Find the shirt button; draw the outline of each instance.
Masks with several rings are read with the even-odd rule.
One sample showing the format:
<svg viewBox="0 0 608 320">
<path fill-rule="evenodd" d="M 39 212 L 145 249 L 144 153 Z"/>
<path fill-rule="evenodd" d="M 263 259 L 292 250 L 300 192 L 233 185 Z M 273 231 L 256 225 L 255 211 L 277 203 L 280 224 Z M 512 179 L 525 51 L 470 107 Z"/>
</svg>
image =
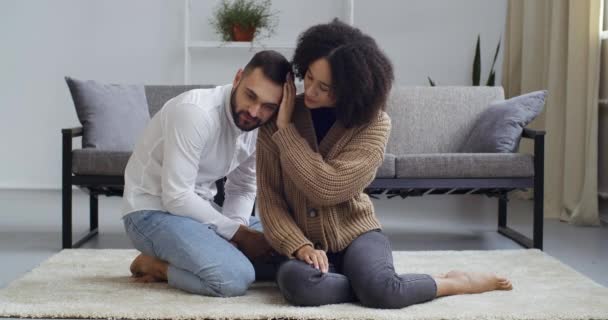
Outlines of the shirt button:
<svg viewBox="0 0 608 320">
<path fill-rule="evenodd" d="M 318 250 L 322 249 L 322 247 L 321 243 L 318 242 L 314 244 L 314 248 Z"/>
<path fill-rule="evenodd" d="M 308 212 L 309 217 L 311 218 L 315 218 L 317 216 L 317 212 L 316 209 L 310 209 Z"/>
</svg>

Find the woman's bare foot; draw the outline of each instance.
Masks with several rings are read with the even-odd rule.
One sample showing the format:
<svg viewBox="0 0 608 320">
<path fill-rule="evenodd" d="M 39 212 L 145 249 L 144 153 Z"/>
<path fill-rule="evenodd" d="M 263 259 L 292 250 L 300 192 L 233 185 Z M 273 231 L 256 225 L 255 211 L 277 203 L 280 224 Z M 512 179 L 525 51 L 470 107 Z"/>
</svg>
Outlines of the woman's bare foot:
<svg viewBox="0 0 608 320">
<path fill-rule="evenodd" d="M 511 280 L 489 273 L 467 272 L 455 271 L 450 271 L 443 277 L 434 278 L 437 283 L 437 296 L 442 296 L 460 294 L 472 294 L 498 290 L 512 290 Z"/>
<path fill-rule="evenodd" d="M 135 258 L 130 267 L 131 275 L 136 278 L 135 282 L 162 282 L 167 281 L 167 274 L 168 264 L 160 259 L 142 254 L 140 254 Z"/>
</svg>

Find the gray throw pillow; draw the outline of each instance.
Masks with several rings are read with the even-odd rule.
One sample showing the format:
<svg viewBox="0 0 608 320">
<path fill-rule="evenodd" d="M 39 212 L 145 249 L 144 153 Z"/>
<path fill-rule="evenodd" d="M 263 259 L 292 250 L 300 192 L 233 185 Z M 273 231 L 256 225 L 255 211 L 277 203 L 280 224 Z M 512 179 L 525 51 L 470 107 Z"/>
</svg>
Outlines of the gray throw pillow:
<svg viewBox="0 0 608 320">
<path fill-rule="evenodd" d="M 474 126 L 465 142 L 460 149 L 460 152 L 469 153 L 512 153 L 517 151 L 521 137 L 524 128 L 538 116 L 542 111 L 547 93 L 546 89 L 529 93 L 506 100 L 493 101 L 487 109 L 483 111 Z"/>
<path fill-rule="evenodd" d="M 90 80 L 85 81 L 64 77 L 71 93 L 79 120 L 83 127 L 83 137 L 82 144 L 84 148 L 94 148 L 102 150 L 121 151 L 132 151 L 136 141 L 150 119 L 144 85 L 130 85 L 108 84 Z"/>
</svg>

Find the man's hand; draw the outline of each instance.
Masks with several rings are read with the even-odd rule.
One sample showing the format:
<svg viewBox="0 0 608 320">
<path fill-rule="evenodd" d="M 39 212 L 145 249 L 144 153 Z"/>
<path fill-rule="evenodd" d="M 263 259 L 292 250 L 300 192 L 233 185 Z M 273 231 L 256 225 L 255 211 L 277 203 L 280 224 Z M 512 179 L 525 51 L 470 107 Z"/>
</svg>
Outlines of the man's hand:
<svg viewBox="0 0 608 320">
<path fill-rule="evenodd" d="M 296 251 L 295 256 L 297 259 L 309 264 L 319 270 L 323 273 L 327 273 L 329 268 L 329 264 L 327 256 L 324 250 L 317 250 L 309 245 L 305 245 Z"/>
<path fill-rule="evenodd" d="M 230 241 L 236 243 L 237 247 L 249 258 L 249 260 L 253 261 L 265 255 L 269 255 L 272 250 L 271 246 L 269 245 L 264 236 L 263 233 L 242 225 L 241 224 L 238 230 Z"/>
</svg>

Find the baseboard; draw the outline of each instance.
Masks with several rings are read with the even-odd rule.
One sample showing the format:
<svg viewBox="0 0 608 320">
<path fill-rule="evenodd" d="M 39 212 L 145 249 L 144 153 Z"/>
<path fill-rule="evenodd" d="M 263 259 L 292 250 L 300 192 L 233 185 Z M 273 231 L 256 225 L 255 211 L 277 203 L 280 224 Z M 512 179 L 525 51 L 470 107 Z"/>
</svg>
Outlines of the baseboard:
<svg viewBox="0 0 608 320">
<path fill-rule="evenodd" d="M 13 191 L 62 191 L 61 186 L 51 185 L 24 185 L 14 184 L 10 185 L 0 184 L 0 190 Z M 74 186 L 72 186 L 73 191 L 74 190 L 79 190 L 79 188 Z"/>
</svg>

